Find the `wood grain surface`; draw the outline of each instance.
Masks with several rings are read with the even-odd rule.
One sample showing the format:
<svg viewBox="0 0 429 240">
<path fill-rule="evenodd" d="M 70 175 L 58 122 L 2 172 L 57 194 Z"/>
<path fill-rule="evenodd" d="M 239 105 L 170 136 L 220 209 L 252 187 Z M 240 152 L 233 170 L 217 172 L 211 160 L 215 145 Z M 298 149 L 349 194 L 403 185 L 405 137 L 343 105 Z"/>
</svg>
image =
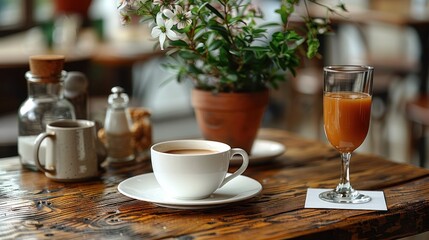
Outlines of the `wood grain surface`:
<svg viewBox="0 0 429 240">
<path fill-rule="evenodd" d="M 49 180 L 41 173 L 21 169 L 18 158 L 0 160 L 0 239 L 163 239 L 167 238 L 186 239 L 374 239 L 393 239 L 429 231 L 429 170 L 424 169 L 405 164 L 399 164 L 374 155 L 356 154 L 352 157 L 351 172 L 351 182 L 356 189 L 375 190 L 383 190 L 387 201 L 388 211 L 304 209 L 304 204 L 307 188 L 334 188 L 339 181 L 340 159 L 338 153 L 327 144 L 308 140 L 281 130 L 262 129 L 259 138 L 272 140 L 283 143 L 286 147 L 286 151 L 282 156 L 260 164 L 251 164 L 244 174 L 260 182 L 264 188 L 258 196 L 248 200 L 213 209 L 197 210 L 179 210 L 161 207 L 147 202 L 131 199 L 118 192 L 117 187 L 120 182 L 132 176 L 151 172 L 150 159 L 142 159 L 127 165 L 106 167 L 101 177 L 92 181 L 77 183 L 60 183 Z"/>
</svg>

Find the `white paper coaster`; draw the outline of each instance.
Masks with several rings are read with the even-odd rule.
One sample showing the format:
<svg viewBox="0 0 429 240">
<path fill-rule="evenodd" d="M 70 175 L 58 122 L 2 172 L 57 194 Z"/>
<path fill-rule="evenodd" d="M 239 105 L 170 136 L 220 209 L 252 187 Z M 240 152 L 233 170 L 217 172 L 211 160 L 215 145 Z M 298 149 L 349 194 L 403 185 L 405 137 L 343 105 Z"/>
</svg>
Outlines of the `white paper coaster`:
<svg viewBox="0 0 429 240">
<path fill-rule="evenodd" d="M 353 204 L 345 203 L 333 203 L 324 201 L 319 198 L 319 194 L 325 191 L 328 191 L 332 189 L 322 189 L 308 188 L 307 193 L 305 204 L 305 208 L 313 208 L 336 209 L 342 209 L 365 210 L 378 210 L 387 211 L 387 207 L 383 191 L 364 191 L 358 190 L 363 194 L 368 195 L 372 198 L 370 202 L 366 203 Z"/>
</svg>

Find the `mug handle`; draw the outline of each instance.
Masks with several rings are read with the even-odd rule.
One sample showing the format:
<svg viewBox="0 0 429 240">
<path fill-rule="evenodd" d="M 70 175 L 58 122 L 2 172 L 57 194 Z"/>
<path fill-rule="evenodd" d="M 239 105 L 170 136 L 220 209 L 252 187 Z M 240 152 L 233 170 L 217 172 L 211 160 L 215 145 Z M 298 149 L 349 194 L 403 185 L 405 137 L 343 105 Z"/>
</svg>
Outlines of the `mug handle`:
<svg viewBox="0 0 429 240">
<path fill-rule="evenodd" d="M 55 170 L 50 170 L 45 168 L 45 166 L 42 166 L 40 162 L 39 156 L 39 152 L 40 146 L 43 140 L 47 137 L 54 137 L 55 135 L 55 133 L 49 133 L 45 132 L 40 134 L 39 135 L 35 140 L 35 144 L 33 152 L 33 158 L 34 156 L 36 166 L 43 172 L 54 173 Z"/>
<path fill-rule="evenodd" d="M 226 184 L 228 182 L 234 178 L 240 175 L 247 169 L 249 162 L 249 158 L 247 152 L 242 149 L 238 148 L 234 148 L 230 150 L 231 152 L 231 158 L 236 155 L 241 155 L 243 160 L 243 162 L 239 169 L 234 172 L 234 173 L 227 177 L 223 180 L 219 187 L 220 188 Z"/>
</svg>

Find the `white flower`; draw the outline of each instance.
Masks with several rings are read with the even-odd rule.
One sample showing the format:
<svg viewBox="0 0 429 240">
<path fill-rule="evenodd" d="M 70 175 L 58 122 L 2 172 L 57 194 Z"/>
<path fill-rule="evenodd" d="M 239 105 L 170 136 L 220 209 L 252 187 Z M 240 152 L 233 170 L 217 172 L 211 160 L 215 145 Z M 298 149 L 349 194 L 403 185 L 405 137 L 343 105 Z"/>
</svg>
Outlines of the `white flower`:
<svg viewBox="0 0 429 240">
<path fill-rule="evenodd" d="M 119 10 L 121 23 L 124 25 L 129 23 L 130 21 L 131 23 L 131 15 L 133 15 L 133 12 L 137 10 L 139 7 L 139 5 L 145 1 L 139 0 L 120 0 L 117 9 Z"/>
<path fill-rule="evenodd" d="M 161 7 L 161 11 L 163 11 L 167 9 L 173 9 L 174 0 L 154 0 L 153 3 L 153 5 L 160 5 Z"/>
<path fill-rule="evenodd" d="M 125 25 L 131 22 L 131 17 L 125 13 L 120 12 L 120 21 L 122 25 Z"/>
<path fill-rule="evenodd" d="M 168 17 L 170 21 L 171 20 L 174 23 L 172 24 L 176 24 L 180 21 L 179 20 L 176 15 L 177 14 L 173 13 L 173 11 L 169 9 L 165 9 L 162 11 L 164 15 Z"/>
<path fill-rule="evenodd" d="M 165 50 L 163 46 L 165 41 L 167 37 L 171 40 L 179 40 L 180 38 L 171 28 L 173 27 L 174 23 L 170 20 L 165 21 L 163 18 L 162 13 L 158 13 L 156 17 L 156 24 L 158 25 L 153 28 L 151 33 L 152 37 L 157 38 L 159 37 L 159 39 L 161 50 Z"/>
<path fill-rule="evenodd" d="M 126 11 L 137 10 L 139 7 L 140 2 L 144 3 L 146 1 L 138 0 L 120 0 L 119 3 L 118 7 L 117 7 L 120 12 Z"/>
<path fill-rule="evenodd" d="M 177 24 L 177 28 L 179 29 L 183 29 L 184 28 L 192 23 L 191 17 L 191 13 L 190 11 L 186 12 L 185 13 L 183 9 L 180 5 L 176 5 L 175 7 L 175 11 L 174 13 L 169 9 L 165 9 L 163 12 L 169 19 L 173 21 L 174 24 Z"/>
</svg>

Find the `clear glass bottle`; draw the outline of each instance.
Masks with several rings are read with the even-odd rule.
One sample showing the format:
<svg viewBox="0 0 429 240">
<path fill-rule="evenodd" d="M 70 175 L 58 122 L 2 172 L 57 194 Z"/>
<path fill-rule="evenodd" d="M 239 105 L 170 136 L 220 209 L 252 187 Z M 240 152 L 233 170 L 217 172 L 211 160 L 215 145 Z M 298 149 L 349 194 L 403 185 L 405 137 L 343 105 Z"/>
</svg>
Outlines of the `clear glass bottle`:
<svg viewBox="0 0 429 240">
<path fill-rule="evenodd" d="M 107 109 L 104 127 L 107 143 L 107 151 L 108 155 L 107 160 L 110 162 L 124 162 L 132 160 L 135 158 L 134 149 L 134 144 L 132 130 L 132 123 L 130 114 L 128 110 L 129 97 L 128 96 L 121 87 L 113 87 L 111 91 L 112 91 L 108 98 L 109 107 Z"/>
<path fill-rule="evenodd" d="M 75 119 L 75 114 L 73 106 L 70 102 L 63 98 L 62 84 L 66 76 L 66 72 L 62 70 L 64 61 L 64 56 L 56 55 L 39 55 L 30 57 L 30 70 L 25 75 L 27 80 L 28 92 L 28 98 L 22 104 L 19 109 L 18 116 L 18 127 L 19 131 L 18 138 L 18 151 L 21 163 L 24 167 L 33 170 L 37 170 L 33 154 L 33 148 L 35 139 L 40 133 L 45 131 L 46 124 L 59 119 Z M 43 146 L 40 151 L 42 164 L 44 164 L 45 153 Z"/>
</svg>

